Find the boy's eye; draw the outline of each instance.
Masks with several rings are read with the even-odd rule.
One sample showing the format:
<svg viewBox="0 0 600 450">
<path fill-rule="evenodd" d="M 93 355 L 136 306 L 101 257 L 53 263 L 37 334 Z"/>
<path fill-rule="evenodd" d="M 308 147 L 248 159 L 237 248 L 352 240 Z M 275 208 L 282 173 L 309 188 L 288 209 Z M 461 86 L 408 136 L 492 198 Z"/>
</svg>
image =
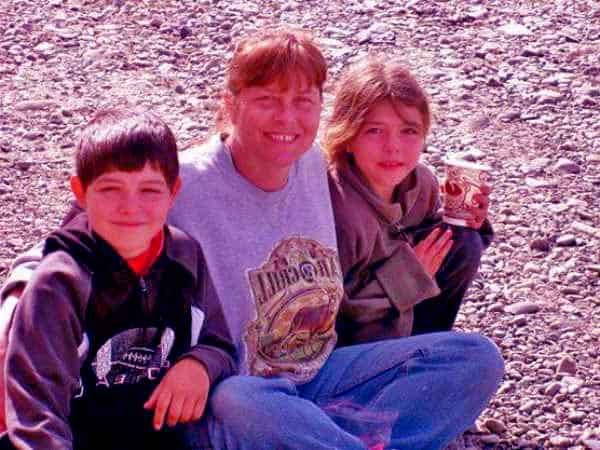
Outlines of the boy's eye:
<svg viewBox="0 0 600 450">
<path fill-rule="evenodd" d="M 115 192 L 119 190 L 119 188 L 115 186 L 106 186 L 98 188 L 100 189 L 97 190 L 102 193 L 108 193 Z"/>
<path fill-rule="evenodd" d="M 155 188 L 144 188 L 143 190 L 142 188 L 142 193 L 151 194 L 159 194 L 163 192 L 159 189 Z"/>
</svg>

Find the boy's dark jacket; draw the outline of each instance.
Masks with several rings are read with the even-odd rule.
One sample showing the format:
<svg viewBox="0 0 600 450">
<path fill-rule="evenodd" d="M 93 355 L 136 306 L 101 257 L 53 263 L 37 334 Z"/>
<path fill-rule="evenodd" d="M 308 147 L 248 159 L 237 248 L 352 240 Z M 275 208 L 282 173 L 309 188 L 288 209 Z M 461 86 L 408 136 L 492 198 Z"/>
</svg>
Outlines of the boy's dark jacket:
<svg viewBox="0 0 600 450">
<path fill-rule="evenodd" d="M 59 231 L 52 234 L 46 240 L 43 260 L 25 291 L 19 304 L 10 337 L 6 367 L 9 435 L 16 448 L 98 448 L 98 440 L 125 433 L 124 437 L 144 434 L 158 436 L 151 432 L 152 411 L 144 411 L 143 405 L 168 368 L 184 357 L 195 358 L 206 366 L 211 385 L 235 372 L 235 351 L 220 304 L 213 287 L 200 247 L 183 232 L 172 227 L 166 227 L 163 251 L 146 276 L 139 278 L 109 245 L 89 229 L 86 214 L 76 216 Z M 96 440 L 94 446 L 82 439 L 87 436 Z M 132 440 L 136 448 L 144 442 Z"/>
</svg>

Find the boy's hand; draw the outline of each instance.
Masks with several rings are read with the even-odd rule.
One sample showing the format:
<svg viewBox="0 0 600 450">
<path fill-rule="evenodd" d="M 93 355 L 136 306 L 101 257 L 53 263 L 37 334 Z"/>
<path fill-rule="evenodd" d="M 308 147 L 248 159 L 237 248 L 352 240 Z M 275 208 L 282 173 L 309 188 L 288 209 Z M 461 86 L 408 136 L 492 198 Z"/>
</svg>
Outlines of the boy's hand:
<svg viewBox="0 0 600 450">
<path fill-rule="evenodd" d="M 491 192 L 491 187 L 486 185 L 480 186 L 481 193 L 475 194 L 472 196 L 473 203 L 477 203 L 477 206 L 473 206 L 471 209 L 473 220 L 467 221 L 467 226 L 476 230 L 480 229 L 488 215 L 489 201 L 489 195 Z"/>
<path fill-rule="evenodd" d="M 430 277 L 433 278 L 439 269 L 444 259 L 453 245 L 453 241 L 451 240 L 452 234 L 450 228 L 444 231 L 439 227 L 437 227 L 424 239 L 417 244 L 414 248 L 415 254 Z"/>
<path fill-rule="evenodd" d="M 210 384 L 208 374 L 204 365 L 193 358 L 184 358 L 169 369 L 144 406 L 145 409 L 155 409 L 153 424 L 155 429 L 160 430 L 165 422 L 171 427 L 179 423 L 185 423 L 200 419 L 203 415 L 207 400 Z"/>
</svg>

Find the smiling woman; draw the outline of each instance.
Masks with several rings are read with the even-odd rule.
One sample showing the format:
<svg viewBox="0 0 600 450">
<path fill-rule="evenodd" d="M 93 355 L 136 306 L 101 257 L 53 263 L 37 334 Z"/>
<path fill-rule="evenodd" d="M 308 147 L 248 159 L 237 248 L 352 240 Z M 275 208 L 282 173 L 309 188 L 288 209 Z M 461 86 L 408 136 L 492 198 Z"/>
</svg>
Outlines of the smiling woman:
<svg viewBox="0 0 600 450">
<path fill-rule="evenodd" d="M 298 158 L 310 148 L 317 134 L 321 109 L 322 86 L 326 78 L 326 61 L 309 36 L 299 32 L 268 32 L 245 39 L 236 49 L 228 71 L 228 79 L 223 96 L 223 106 L 217 118 L 217 125 L 220 132 L 227 135 L 226 143 L 230 148 L 234 163 L 241 174 L 265 191 L 274 191 L 282 188 L 287 182 L 289 169 Z"/>
</svg>

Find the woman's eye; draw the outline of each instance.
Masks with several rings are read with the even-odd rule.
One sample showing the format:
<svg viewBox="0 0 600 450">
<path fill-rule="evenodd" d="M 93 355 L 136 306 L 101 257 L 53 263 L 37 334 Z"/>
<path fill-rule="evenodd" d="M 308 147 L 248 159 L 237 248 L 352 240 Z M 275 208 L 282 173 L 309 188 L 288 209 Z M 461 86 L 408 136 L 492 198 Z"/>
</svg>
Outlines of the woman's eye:
<svg viewBox="0 0 600 450">
<path fill-rule="evenodd" d="M 118 191 L 118 188 L 116 187 L 110 186 L 106 186 L 98 189 L 99 192 L 104 193 L 110 193 Z"/>
<path fill-rule="evenodd" d="M 301 97 L 297 99 L 297 102 L 303 105 L 309 105 L 313 103 L 313 102 L 312 98 L 308 97 Z"/>
</svg>

